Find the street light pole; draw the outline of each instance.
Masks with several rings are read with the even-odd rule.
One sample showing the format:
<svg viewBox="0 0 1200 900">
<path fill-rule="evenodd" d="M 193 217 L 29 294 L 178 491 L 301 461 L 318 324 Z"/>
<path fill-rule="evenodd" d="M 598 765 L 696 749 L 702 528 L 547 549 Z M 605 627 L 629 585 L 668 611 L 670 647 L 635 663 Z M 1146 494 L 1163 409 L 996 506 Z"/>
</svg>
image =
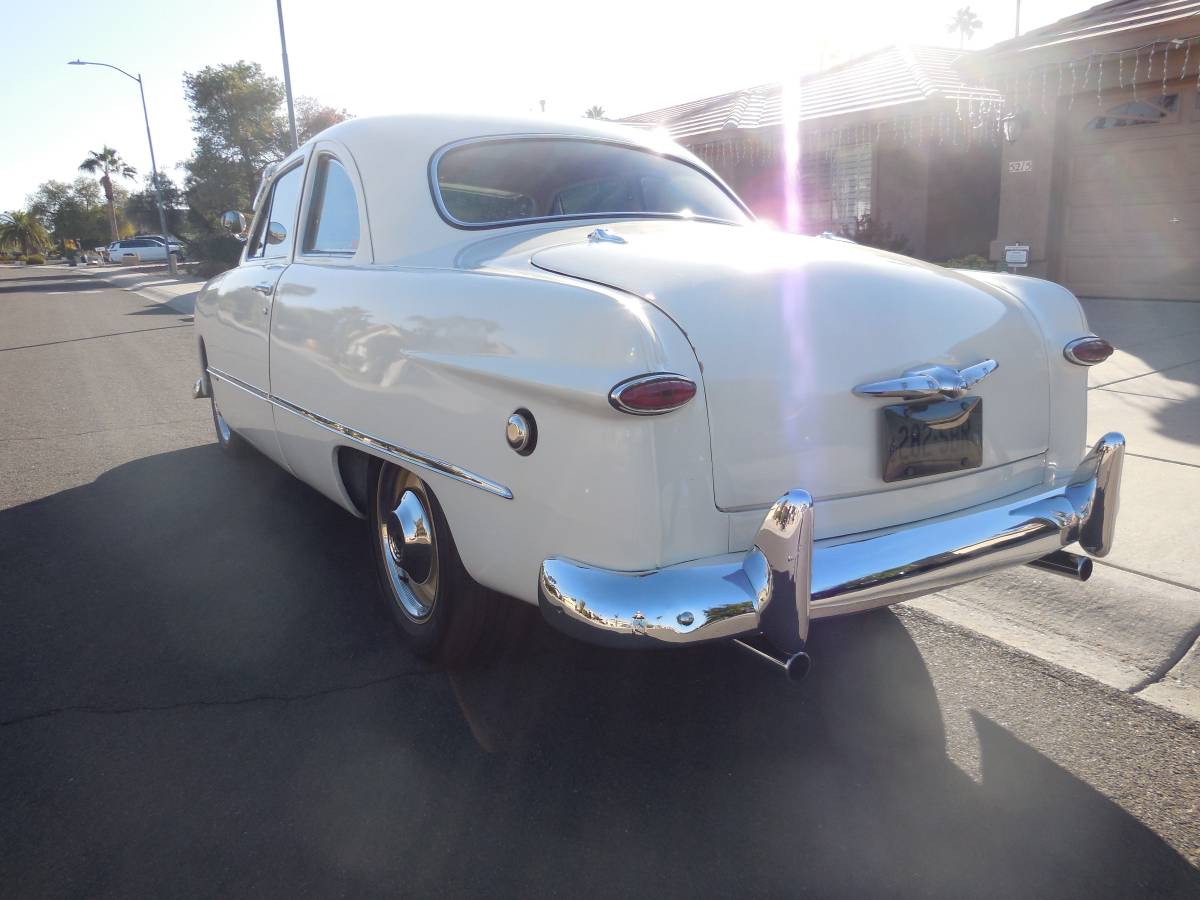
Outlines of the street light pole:
<svg viewBox="0 0 1200 900">
<path fill-rule="evenodd" d="M 298 149 L 298 138 L 290 76 L 290 70 L 286 45 L 286 41 L 282 8 L 282 0 L 277 0 L 277 10 L 281 44 L 284 79 L 291 138 L 293 143 L 293 150 Z"/>
<path fill-rule="evenodd" d="M 173 276 L 177 274 L 175 259 L 171 252 L 170 243 L 170 235 L 167 229 L 167 222 L 160 189 L 158 172 L 148 117 L 148 112 L 144 94 L 143 82 L 140 73 L 136 76 L 114 65 L 104 63 L 83 61 L 78 59 L 67 63 L 71 65 L 95 65 L 111 68 L 130 78 L 138 83 L 140 96 L 142 105 L 152 166 L 151 181 L 154 191 L 166 253 L 169 274 Z"/>
</svg>

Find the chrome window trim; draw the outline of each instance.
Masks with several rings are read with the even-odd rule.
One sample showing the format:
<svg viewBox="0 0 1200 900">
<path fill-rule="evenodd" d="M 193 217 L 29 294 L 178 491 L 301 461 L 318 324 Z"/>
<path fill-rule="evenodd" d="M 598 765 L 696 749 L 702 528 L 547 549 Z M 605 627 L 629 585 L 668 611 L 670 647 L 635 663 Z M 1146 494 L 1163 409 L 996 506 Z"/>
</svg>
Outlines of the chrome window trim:
<svg viewBox="0 0 1200 900">
<path fill-rule="evenodd" d="M 267 392 L 262 391 L 230 375 L 210 366 L 206 369 L 210 376 L 270 403 L 275 407 L 305 419 L 326 430 L 403 464 L 417 467 L 471 486 L 504 499 L 512 499 L 513 495 L 510 489 L 483 476 L 439 458 L 393 444 L 322 416 Z"/>
<path fill-rule="evenodd" d="M 736 226 L 743 226 L 755 222 L 755 216 L 731 188 L 713 172 L 673 153 L 661 152 L 636 143 L 598 136 L 547 132 L 486 135 L 457 140 L 444 145 L 436 150 L 431 157 L 428 168 L 428 181 L 434 205 L 442 219 L 453 227 L 464 230 L 483 230 L 520 225 L 598 219 L 661 219 L 708 222 Z M 592 213 L 573 215 L 556 215 L 504 220 L 482 223 L 463 222 L 452 215 L 444 204 L 437 176 L 438 165 L 445 154 L 460 147 L 480 143 L 504 143 L 531 140 L 567 140 L 610 145 L 666 158 L 691 168 L 715 184 L 748 217 L 744 223 L 720 218 L 655 212 L 619 213 Z"/>
<path fill-rule="evenodd" d="M 336 162 L 349 180 L 353 189 L 354 183 L 346 166 L 334 152 L 328 149 L 317 149 L 308 164 L 312 179 L 310 183 L 305 185 L 300 212 L 303 225 L 299 250 L 296 254 L 297 258 L 303 257 L 309 260 L 332 259 L 351 259 L 357 255 L 359 249 L 305 249 L 304 245 L 308 242 L 313 224 L 314 201 L 322 162 L 326 159 Z M 359 205 L 357 191 L 354 192 L 355 211 L 358 216 L 361 233 L 363 216 Z M 325 198 L 323 192 L 320 201 L 323 207 Z M 360 232 L 359 240 L 361 246 L 362 237 Z"/>
</svg>

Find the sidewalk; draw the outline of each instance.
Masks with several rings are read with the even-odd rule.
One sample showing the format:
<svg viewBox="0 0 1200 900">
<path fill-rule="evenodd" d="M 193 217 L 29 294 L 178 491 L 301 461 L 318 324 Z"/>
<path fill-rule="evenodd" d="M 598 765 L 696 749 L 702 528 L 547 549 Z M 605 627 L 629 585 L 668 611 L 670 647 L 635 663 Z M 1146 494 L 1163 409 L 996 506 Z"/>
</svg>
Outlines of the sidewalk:
<svg viewBox="0 0 1200 900">
<path fill-rule="evenodd" d="M 1117 538 L 1113 553 L 1096 564 L 1092 579 L 1083 586 L 1027 567 L 908 602 L 916 607 L 1194 718 L 1200 718 L 1200 303 L 1110 300 L 1084 300 L 1090 327 L 1120 349 L 1110 360 L 1090 371 L 1088 442 L 1113 429 L 1126 434 L 1127 446 Z"/>
<path fill-rule="evenodd" d="M 165 267 L 160 265 L 145 266 L 105 267 L 57 267 L 99 278 L 117 287 L 136 293 L 145 298 L 167 306 L 185 315 L 192 315 L 197 294 L 205 282 L 202 278 L 187 276 L 172 277 L 165 271 Z"/>
</svg>

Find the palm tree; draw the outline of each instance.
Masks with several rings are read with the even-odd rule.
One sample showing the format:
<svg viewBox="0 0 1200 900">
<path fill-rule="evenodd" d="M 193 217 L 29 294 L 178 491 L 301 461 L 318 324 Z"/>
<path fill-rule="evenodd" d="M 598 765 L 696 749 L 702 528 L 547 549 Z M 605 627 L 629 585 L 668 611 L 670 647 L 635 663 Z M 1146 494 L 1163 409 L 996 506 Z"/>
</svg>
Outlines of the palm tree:
<svg viewBox="0 0 1200 900">
<path fill-rule="evenodd" d="M 585 117 L 591 119 L 605 119 L 605 110 L 600 105 L 593 105 L 586 110 L 584 114 Z"/>
<path fill-rule="evenodd" d="M 963 48 L 965 40 L 969 40 L 976 31 L 981 28 L 983 24 L 981 20 L 967 5 L 956 11 L 947 27 L 948 33 L 959 32 L 961 50 Z"/>
<path fill-rule="evenodd" d="M 105 145 L 100 152 L 90 151 L 87 159 L 79 165 L 79 170 L 94 174 L 99 171 L 101 174 L 100 181 L 103 187 L 108 207 L 111 236 L 113 241 L 119 240 L 111 176 L 115 174 L 128 180 L 136 176 L 136 170 L 122 159 L 116 150 Z"/>
<path fill-rule="evenodd" d="M 49 237 L 42 223 L 29 212 L 19 211 L 11 211 L 0 215 L 0 249 L 19 249 L 23 254 L 27 255 L 37 250 L 49 247 L 50 243 Z"/>
</svg>

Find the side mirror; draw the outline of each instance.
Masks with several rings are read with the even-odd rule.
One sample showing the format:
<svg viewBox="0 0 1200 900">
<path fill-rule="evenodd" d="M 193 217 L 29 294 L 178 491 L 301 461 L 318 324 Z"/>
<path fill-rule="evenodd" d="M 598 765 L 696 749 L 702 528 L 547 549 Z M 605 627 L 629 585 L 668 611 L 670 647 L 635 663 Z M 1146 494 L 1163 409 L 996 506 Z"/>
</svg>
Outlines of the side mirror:
<svg viewBox="0 0 1200 900">
<path fill-rule="evenodd" d="M 222 214 L 221 219 L 221 226 L 235 237 L 242 241 L 247 239 L 248 222 L 246 217 L 243 213 L 231 210 Z"/>
<path fill-rule="evenodd" d="M 287 232 L 283 225 L 275 221 L 271 221 L 268 225 L 267 232 L 267 243 L 273 245 L 277 245 L 284 242 L 287 236 Z"/>
</svg>

